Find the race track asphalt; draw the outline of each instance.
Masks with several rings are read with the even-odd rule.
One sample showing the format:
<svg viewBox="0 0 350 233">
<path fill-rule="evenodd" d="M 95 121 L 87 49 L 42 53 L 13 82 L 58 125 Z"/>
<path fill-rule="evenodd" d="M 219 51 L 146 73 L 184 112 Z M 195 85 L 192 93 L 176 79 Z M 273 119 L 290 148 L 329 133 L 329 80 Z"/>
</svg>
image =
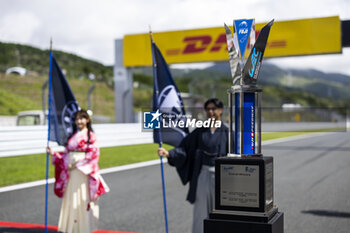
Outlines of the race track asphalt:
<svg viewBox="0 0 350 233">
<path fill-rule="evenodd" d="M 285 233 L 350 233 L 350 133 L 342 132 L 337 133 L 331 132 L 324 135 L 265 145 L 263 149 L 264 156 L 274 156 L 274 189 L 275 203 L 281 212 L 284 212 L 284 225 Z M 112 191 L 100 199 L 100 229 L 120 231 L 147 233 L 164 232 L 164 221 L 160 169 L 159 165 L 145 167 L 103 175 Z M 0 193 L 0 221 L 6 221 L 44 224 L 44 185 L 20 190 Z M 191 232 L 192 212 L 192 206 L 185 201 L 188 187 L 182 185 L 174 168 L 166 164 L 165 170 L 169 226 L 169 233 L 184 233 Z M 60 199 L 54 196 L 50 184 L 48 225 L 57 225 L 60 207 Z"/>
</svg>

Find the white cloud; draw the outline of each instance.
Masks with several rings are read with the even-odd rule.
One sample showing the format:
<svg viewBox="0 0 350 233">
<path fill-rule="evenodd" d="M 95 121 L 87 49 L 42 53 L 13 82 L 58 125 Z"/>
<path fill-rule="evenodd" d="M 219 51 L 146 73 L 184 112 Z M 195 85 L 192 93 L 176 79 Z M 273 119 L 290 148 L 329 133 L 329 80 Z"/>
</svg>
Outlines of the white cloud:
<svg viewBox="0 0 350 233">
<path fill-rule="evenodd" d="M 3 1 L 0 10 L 0 41 L 9 41 L 29 44 L 48 49 L 50 37 L 54 39 L 54 48 L 73 53 L 108 64 L 114 64 L 114 40 L 126 34 L 139 33 L 144 33 L 148 31 L 148 25 L 151 25 L 154 32 L 220 26 L 224 23 L 232 24 L 232 19 L 254 17 L 257 23 L 266 22 L 274 18 L 278 21 L 305 18 L 339 15 L 341 19 L 350 19 L 350 0 L 285 0 L 281 1 L 265 0 L 249 0 L 243 1 L 221 0 L 174 0 L 170 1 L 158 0 L 99 0 L 52 0 L 48 1 L 36 0 L 14 0 L 10 1 Z M 332 71 L 336 70 L 350 74 L 347 63 L 350 59 L 349 49 L 344 49 L 344 55 L 332 55 L 312 57 L 305 57 L 276 59 L 276 63 L 286 66 L 297 66 L 303 68 L 314 68 Z"/>
<path fill-rule="evenodd" d="M 23 11 L 19 11 L 21 12 L 12 13 L 5 16 L 1 19 L 0 24 L 0 36 L 1 40 L 6 41 L 13 41 L 14 37 L 16 42 L 21 43 L 28 43 L 33 39 L 33 35 L 35 34 L 41 23 L 39 18 L 38 18 L 31 12 Z"/>
</svg>

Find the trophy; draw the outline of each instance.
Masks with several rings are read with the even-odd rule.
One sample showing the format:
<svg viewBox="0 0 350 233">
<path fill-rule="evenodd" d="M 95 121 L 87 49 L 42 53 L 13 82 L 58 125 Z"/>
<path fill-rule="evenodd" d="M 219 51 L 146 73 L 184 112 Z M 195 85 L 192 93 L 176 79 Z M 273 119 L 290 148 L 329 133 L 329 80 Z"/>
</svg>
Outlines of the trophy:
<svg viewBox="0 0 350 233">
<path fill-rule="evenodd" d="M 254 232 L 279 233 L 283 232 L 283 213 L 279 212 L 273 201 L 273 157 L 263 156 L 261 150 L 261 107 L 262 89 L 257 87 L 257 81 L 261 66 L 264 52 L 273 20 L 263 27 L 255 42 L 255 19 L 234 20 L 234 33 L 225 25 L 228 52 L 233 84 L 228 91 L 229 115 L 228 156 L 216 159 L 215 166 L 215 209 L 210 213 L 209 218 L 204 220 L 204 232 L 224 233 L 229 232 Z M 245 61 L 245 53 L 248 49 L 250 53 Z M 233 123 L 235 128 L 233 132 Z"/>
</svg>

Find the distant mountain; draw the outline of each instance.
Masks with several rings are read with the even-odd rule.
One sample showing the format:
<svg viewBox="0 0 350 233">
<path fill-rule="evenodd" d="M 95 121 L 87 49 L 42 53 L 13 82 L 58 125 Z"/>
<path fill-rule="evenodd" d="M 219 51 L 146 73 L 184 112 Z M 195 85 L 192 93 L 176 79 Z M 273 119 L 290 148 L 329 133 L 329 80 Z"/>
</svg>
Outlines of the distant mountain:
<svg viewBox="0 0 350 233">
<path fill-rule="evenodd" d="M 311 93 L 319 97 L 342 99 L 346 99 L 350 98 L 349 83 L 350 85 L 350 76 L 336 73 L 325 73 L 317 70 L 311 69 L 304 70 L 300 69 L 283 69 L 264 60 L 258 82 L 258 85 L 265 86 L 275 86 L 291 90 L 304 91 Z M 49 51 L 25 45 L 0 42 L 0 73 L 4 73 L 7 68 L 15 66 L 22 66 L 28 70 L 33 76 L 38 75 L 47 75 L 49 63 Z M 54 54 L 61 67 L 66 73 L 68 78 L 82 78 L 86 77 L 92 72 L 97 79 L 106 81 L 110 86 L 113 81 L 113 70 L 112 66 L 105 66 L 100 63 L 80 57 L 76 55 L 54 50 Z M 217 85 L 229 86 L 231 81 L 231 72 L 228 62 L 219 62 L 205 69 L 171 69 L 173 76 L 178 80 L 177 83 L 186 89 L 189 83 L 193 86 L 198 85 L 200 80 L 207 80 L 206 85 L 211 82 L 210 86 Z M 151 79 L 153 73 L 151 67 L 139 67 L 131 69 L 133 72 L 145 75 Z M 207 87 L 202 90 L 207 92 Z"/>
<path fill-rule="evenodd" d="M 213 65 L 205 69 L 206 70 L 208 70 L 222 73 L 222 74 L 231 76 L 230 65 L 229 67 L 229 63 L 228 61 L 226 62 L 220 62 L 216 63 Z"/>
<path fill-rule="evenodd" d="M 279 83 L 278 81 L 278 77 L 283 77 L 281 76 L 287 75 L 288 72 L 272 64 L 266 62 L 264 63 L 263 63 L 259 77 L 259 84 L 275 84 Z M 220 63 L 215 63 L 214 65 L 209 67 L 204 70 L 208 71 L 212 71 L 216 72 L 221 73 L 222 76 L 226 76 L 231 78 L 231 72 L 230 67 L 228 62 L 218 62 Z"/>
<path fill-rule="evenodd" d="M 289 72 L 294 76 L 300 76 L 310 78 L 315 78 L 315 77 L 329 81 L 337 82 L 346 84 L 350 84 L 350 76 L 342 74 L 336 73 L 325 73 L 317 70 L 311 69 L 302 70 L 298 69 L 288 69 Z"/>
<path fill-rule="evenodd" d="M 326 73 L 311 69 L 284 69 L 270 63 L 264 62 L 259 76 L 258 85 L 265 86 L 276 86 L 293 90 L 306 91 L 320 97 L 340 99 L 345 99 L 350 98 L 349 83 L 350 85 L 350 76 L 337 73 Z M 231 80 L 231 72 L 228 62 L 221 62 L 202 70 L 193 70 L 182 75 L 186 77 L 196 77 L 199 79 L 221 79 Z"/>
</svg>

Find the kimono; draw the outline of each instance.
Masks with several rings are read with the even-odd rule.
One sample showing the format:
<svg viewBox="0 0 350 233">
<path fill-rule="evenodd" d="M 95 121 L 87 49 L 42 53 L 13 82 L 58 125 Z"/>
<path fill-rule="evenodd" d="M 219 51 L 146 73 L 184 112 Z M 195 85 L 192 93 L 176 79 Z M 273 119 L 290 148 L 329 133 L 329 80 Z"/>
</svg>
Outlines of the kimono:
<svg viewBox="0 0 350 233">
<path fill-rule="evenodd" d="M 83 130 L 77 132 L 69 139 L 64 152 L 56 153 L 53 154 L 52 161 L 55 166 L 55 177 L 54 192 L 58 197 L 63 198 L 62 205 L 58 227 L 58 230 L 62 232 L 77 232 L 85 233 L 90 232 L 97 227 L 98 215 L 98 197 L 110 191 L 99 172 L 98 159 L 99 161 L 99 149 L 96 144 L 96 137 L 94 133 L 90 132 L 89 144 L 88 139 L 87 130 Z M 74 163 L 75 167 L 69 169 L 69 164 L 72 163 L 72 159 L 75 159 Z"/>
<path fill-rule="evenodd" d="M 209 128 L 198 128 L 184 138 L 179 147 L 173 149 L 169 151 L 168 161 L 170 165 L 175 166 L 178 173 L 183 184 L 189 183 L 189 190 L 187 196 L 187 200 L 192 204 L 194 204 L 193 233 L 203 232 L 203 219 L 207 217 L 214 207 L 215 199 L 215 171 L 214 173 L 215 158 L 228 155 L 228 128 L 222 124 L 221 127 L 216 129 L 214 133 L 211 132 Z"/>
</svg>

